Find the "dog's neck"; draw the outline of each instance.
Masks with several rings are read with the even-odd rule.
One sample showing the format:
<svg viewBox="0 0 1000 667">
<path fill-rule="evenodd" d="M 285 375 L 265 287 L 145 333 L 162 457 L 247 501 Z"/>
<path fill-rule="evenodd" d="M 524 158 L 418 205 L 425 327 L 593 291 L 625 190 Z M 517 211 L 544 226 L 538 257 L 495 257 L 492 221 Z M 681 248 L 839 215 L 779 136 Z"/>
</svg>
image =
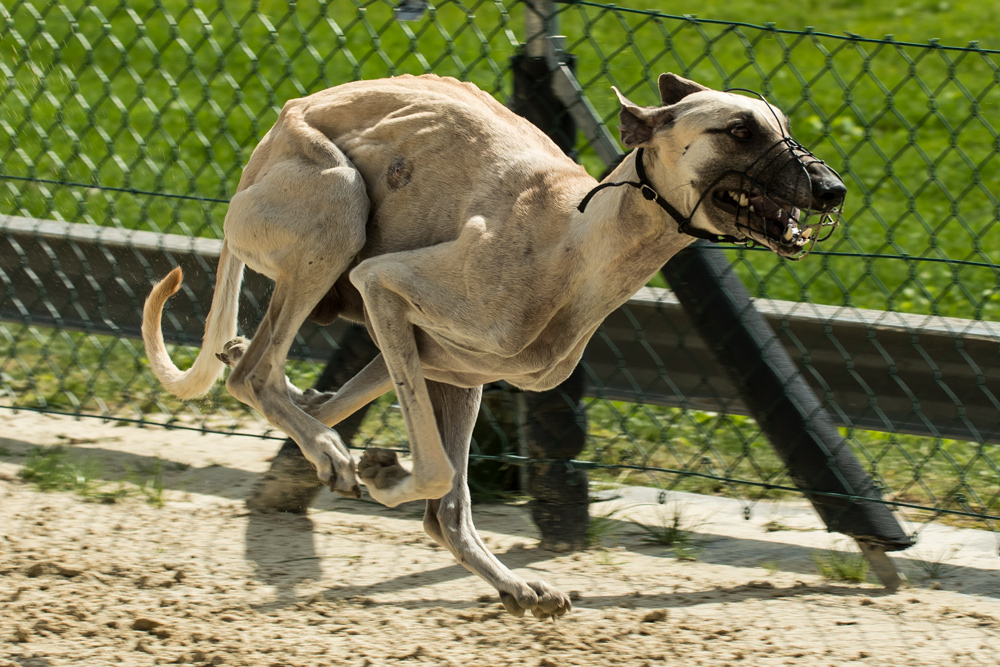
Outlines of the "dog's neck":
<svg viewBox="0 0 1000 667">
<path fill-rule="evenodd" d="M 578 226 L 584 237 L 583 243 L 596 264 L 610 268 L 619 279 L 626 272 L 630 282 L 638 289 L 673 256 L 696 239 L 680 231 L 678 222 L 654 202 L 644 198 L 638 189 L 631 187 L 609 187 L 597 193 L 588 204 L 584 212 L 579 213 Z M 602 183 L 616 183 L 624 181 L 636 181 L 638 177 L 635 161 L 637 152 L 633 150 Z"/>
</svg>

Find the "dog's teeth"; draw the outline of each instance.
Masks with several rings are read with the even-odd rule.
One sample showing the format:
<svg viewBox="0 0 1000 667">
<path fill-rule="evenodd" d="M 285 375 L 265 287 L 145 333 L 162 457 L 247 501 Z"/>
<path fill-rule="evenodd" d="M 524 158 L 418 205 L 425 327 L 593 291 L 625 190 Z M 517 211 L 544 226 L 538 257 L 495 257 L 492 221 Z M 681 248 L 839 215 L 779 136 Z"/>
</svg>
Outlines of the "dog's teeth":
<svg viewBox="0 0 1000 667">
<path fill-rule="evenodd" d="M 802 238 L 807 239 L 811 237 L 813 230 L 811 227 L 807 227 L 801 234 Z"/>
<path fill-rule="evenodd" d="M 753 205 L 749 206 L 749 210 L 751 213 L 755 213 L 755 210 L 753 206 L 751 206 Z"/>
<path fill-rule="evenodd" d="M 791 240 L 794 235 L 796 231 L 793 226 L 788 226 L 785 231 L 783 236 L 783 240 L 787 242 Z"/>
<path fill-rule="evenodd" d="M 740 193 L 739 198 L 739 204 L 742 206 L 747 206 L 749 201 L 749 199 L 745 193 Z"/>
</svg>

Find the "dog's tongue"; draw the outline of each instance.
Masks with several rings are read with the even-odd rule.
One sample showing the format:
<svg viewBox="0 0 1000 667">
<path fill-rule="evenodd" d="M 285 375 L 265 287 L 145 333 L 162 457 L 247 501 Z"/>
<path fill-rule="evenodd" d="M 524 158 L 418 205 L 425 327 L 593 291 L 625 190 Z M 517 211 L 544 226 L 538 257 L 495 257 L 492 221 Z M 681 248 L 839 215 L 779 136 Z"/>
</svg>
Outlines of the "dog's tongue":
<svg viewBox="0 0 1000 667">
<path fill-rule="evenodd" d="M 797 222 L 797 217 L 798 209 L 793 208 L 790 217 L 790 212 L 782 208 L 769 199 L 761 196 L 758 196 L 749 198 L 749 206 L 752 206 L 755 212 L 763 218 L 777 222 L 783 226 L 787 225 L 789 221 Z"/>
</svg>

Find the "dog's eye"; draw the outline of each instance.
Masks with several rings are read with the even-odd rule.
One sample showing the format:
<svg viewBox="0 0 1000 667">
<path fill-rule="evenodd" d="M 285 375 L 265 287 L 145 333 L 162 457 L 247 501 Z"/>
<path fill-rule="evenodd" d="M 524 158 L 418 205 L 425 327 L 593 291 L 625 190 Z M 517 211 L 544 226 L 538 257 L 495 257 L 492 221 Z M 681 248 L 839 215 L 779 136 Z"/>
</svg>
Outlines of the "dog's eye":
<svg viewBox="0 0 1000 667">
<path fill-rule="evenodd" d="M 751 130 L 745 126 L 740 125 L 740 126 L 733 127 L 730 131 L 731 135 L 739 140 L 744 141 L 751 139 L 752 134 Z"/>
</svg>

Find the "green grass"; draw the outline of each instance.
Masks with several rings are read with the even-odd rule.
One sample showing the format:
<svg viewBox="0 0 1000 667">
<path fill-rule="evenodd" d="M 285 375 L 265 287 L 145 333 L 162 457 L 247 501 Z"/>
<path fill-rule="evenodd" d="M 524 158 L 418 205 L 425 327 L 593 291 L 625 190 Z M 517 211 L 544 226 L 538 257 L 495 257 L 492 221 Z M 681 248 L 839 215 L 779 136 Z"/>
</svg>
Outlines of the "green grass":
<svg viewBox="0 0 1000 667">
<path fill-rule="evenodd" d="M 929 552 L 925 547 L 917 550 L 919 554 L 911 554 L 911 561 L 922 573 L 923 578 L 930 580 L 943 578 L 956 570 L 958 566 L 951 562 L 961 550 L 961 546 L 954 546 L 939 548 L 934 552 Z M 919 556 L 928 556 L 925 558 Z"/>
<path fill-rule="evenodd" d="M 869 563 L 861 553 L 842 551 L 831 549 L 813 555 L 814 562 L 820 575 L 829 580 L 859 583 L 864 583 L 867 579 L 869 568 Z"/>
<path fill-rule="evenodd" d="M 61 446 L 32 448 L 18 475 L 25 481 L 32 484 L 41 491 L 50 492 L 61 491 L 75 493 L 89 501 L 105 503 L 115 503 L 129 497 L 141 497 L 150 505 L 161 508 L 164 502 L 163 461 L 157 460 L 151 464 L 132 469 L 126 465 L 123 474 L 109 475 L 94 457 Z"/>
<path fill-rule="evenodd" d="M 177 399 L 165 391 L 150 370 L 141 341 L 18 324 L 0 323 L 0 399 L 6 404 L 71 413 L 98 414 L 127 419 L 142 419 L 157 415 L 153 422 L 197 424 L 211 428 L 226 429 L 259 421 L 249 409 L 229 395 L 220 380 L 204 397 L 187 402 Z M 318 364 L 306 362 L 289 362 L 285 371 L 299 387 L 310 387 L 321 369 Z M 199 349 L 176 345 L 167 345 L 172 358 L 179 367 L 188 368 L 193 362 Z"/>
<path fill-rule="evenodd" d="M 669 507 L 661 505 L 657 506 L 654 520 L 649 523 L 644 523 L 634 519 L 633 523 L 641 532 L 643 541 L 648 543 L 667 547 L 672 549 L 679 560 L 692 561 L 697 559 L 702 550 L 694 533 L 705 522 L 692 523 L 682 503 L 674 502 Z"/>
<path fill-rule="evenodd" d="M 162 507 L 164 503 L 163 493 L 164 489 L 163 475 L 164 469 L 163 461 L 157 458 L 151 464 L 138 464 L 134 470 L 131 466 L 125 465 L 126 478 L 134 485 L 134 489 L 145 499 L 147 503 L 156 507 Z"/>
<path fill-rule="evenodd" d="M 594 549 L 600 549 L 617 546 L 619 541 L 622 528 L 622 521 L 620 514 L 624 508 L 619 508 L 603 514 L 591 514 L 587 529 L 587 545 Z"/>
<path fill-rule="evenodd" d="M 778 573 L 781 569 L 781 562 L 777 559 L 766 559 L 759 562 L 758 565 L 765 570 L 772 576 Z"/>
<path fill-rule="evenodd" d="M 99 482 L 97 481 L 101 474 L 100 468 L 92 461 L 80 460 L 70 457 L 69 450 L 63 447 L 52 447 L 48 448 L 37 448 L 31 451 L 25 464 L 18 474 L 21 478 L 33 484 L 41 491 L 74 491 L 86 495 L 91 494 Z"/>
</svg>

